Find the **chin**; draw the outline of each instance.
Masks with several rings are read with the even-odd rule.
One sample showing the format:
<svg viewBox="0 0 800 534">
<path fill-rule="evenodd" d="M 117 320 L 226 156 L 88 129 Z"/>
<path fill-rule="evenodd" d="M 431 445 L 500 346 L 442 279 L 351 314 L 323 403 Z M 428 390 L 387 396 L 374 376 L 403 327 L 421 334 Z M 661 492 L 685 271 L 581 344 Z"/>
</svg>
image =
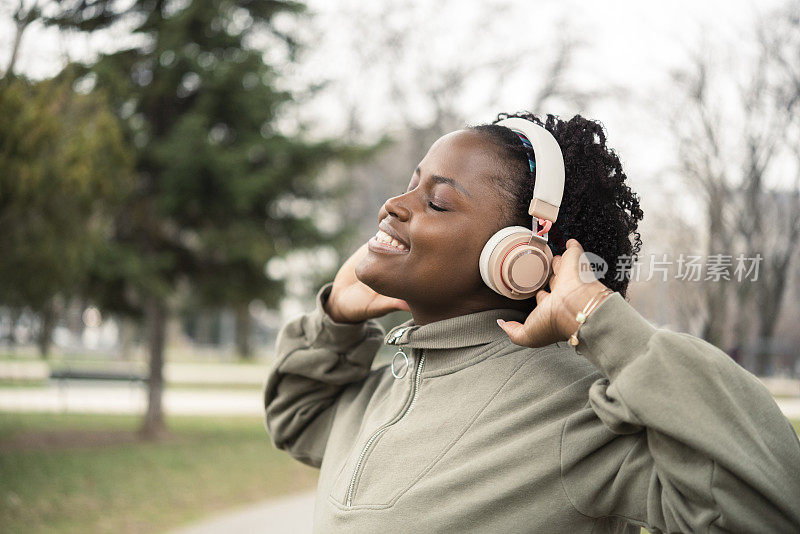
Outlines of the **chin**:
<svg viewBox="0 0 800 534">
<path fill-rule="evenodd" d="M 390 273 L 387 273 L 385 269 L 381 269 L 368 254 L 355 267 L 355 274 L 357 279 L 378 293 L 385 296 L 403 299 L 402 283 L 398 284 L 398 279 Z"/>
</svg>

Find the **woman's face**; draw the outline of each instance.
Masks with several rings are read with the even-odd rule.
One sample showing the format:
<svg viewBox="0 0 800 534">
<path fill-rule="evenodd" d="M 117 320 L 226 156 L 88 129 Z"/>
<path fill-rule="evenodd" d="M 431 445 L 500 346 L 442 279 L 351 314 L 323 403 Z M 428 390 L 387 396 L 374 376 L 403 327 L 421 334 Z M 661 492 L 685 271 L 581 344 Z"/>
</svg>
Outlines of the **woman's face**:
<svg viewBox="0 0 800 534">
<path fill-rule="evenodd" d="M 512 301 L 495 293 L 482 282 L 479 271 L 479 257 L 483 247 L 492 234 L 504 226 L 502 216 L 507 208 L 491 177 L 498 173 L 496 149 L 478 133 L 470 130 L 459 130 L 443 136 L 434 143 L 413 174 L 406 192 L 387 200 L 379 211 L 379 228 L 397 240 L 399 247 L 379 242 L 387 237 L 382 232 L 370 239 L 368 255 L 356 266 L 356 276 L 378 293 L 407 300 L 417 324 L 497 307 L 512 307 Z"/>
</svg>

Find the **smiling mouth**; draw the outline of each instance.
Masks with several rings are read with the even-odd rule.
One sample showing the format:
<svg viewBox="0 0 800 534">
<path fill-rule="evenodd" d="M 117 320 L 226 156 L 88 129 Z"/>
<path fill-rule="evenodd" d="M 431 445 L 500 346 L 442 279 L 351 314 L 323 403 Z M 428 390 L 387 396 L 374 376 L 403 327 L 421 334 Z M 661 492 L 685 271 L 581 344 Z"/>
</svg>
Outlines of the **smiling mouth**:
<svg viewBox="0 0 800 534">
<path fill-rule="evenodd" d="M 408 249 L 406 246 L 390 236 L 382 230 L 378 230 L 373 239 L 379 243 L 395 249 L 399 251 L 407 251 Z"/>
</svg>

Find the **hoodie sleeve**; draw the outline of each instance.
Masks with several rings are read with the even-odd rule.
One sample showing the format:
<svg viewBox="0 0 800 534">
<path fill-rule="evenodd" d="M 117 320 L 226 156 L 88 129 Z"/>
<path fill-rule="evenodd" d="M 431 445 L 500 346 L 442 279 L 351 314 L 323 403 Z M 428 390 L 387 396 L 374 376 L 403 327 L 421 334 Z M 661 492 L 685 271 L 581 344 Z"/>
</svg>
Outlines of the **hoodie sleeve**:
<svg viewBox="0 0 800 534">
<path fill-rule="evenodd" d="M 299 461 L 315 467 L 320 467 L 340 393 L 350 384 L 361 381 L 369 374 L 372 362 L 383 341 L 384 331 L 380 324 L 373 320 L 350 324 L 334 322 L 325 312 L 323 306 L 331 291 L 332 283 L 328 283 L 317 292 L 315 310 L 287 322 L 278 333 L 276 344 L 276 360 L 267 377 L 264 389 L 265 426 L 274 446 L 287 452 Z"/>
<path fill-rule="evenodd" d="M 596 518 L 616 516 L 655 532 L 751 532 L 778 533 L 800 532 L 800 443 L 793 428 L 759 380 L 739 366 L 718 348 L 693 336 L 654 328 L 617 293 L 604 300 L 580 329 L 577 351 L 591 361 L 605 377 L 591 385 L 587 407 L 568 418 L 563 428 L 561 444 L 561 472 L 565 491 L 579 513 Z"/>
</svg>

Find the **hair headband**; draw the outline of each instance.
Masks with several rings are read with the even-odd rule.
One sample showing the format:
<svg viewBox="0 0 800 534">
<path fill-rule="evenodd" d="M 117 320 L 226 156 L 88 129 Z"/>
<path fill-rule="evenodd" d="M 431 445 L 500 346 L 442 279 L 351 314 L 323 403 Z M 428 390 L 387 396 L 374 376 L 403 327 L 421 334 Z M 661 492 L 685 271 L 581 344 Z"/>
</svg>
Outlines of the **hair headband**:
<svg viewBox="0 0 800 534">
<path fill-rule="evenodd" d="M 530 141 L 524 134 L 517 131 L 513 132 L 519 137 L 523 144 L 525 146 L 531 149 L 534 149 Z M 530 170 L 535 179 L 535 161 L 526 153 L 527 158 L 529 162 Z"/>
</svg>

